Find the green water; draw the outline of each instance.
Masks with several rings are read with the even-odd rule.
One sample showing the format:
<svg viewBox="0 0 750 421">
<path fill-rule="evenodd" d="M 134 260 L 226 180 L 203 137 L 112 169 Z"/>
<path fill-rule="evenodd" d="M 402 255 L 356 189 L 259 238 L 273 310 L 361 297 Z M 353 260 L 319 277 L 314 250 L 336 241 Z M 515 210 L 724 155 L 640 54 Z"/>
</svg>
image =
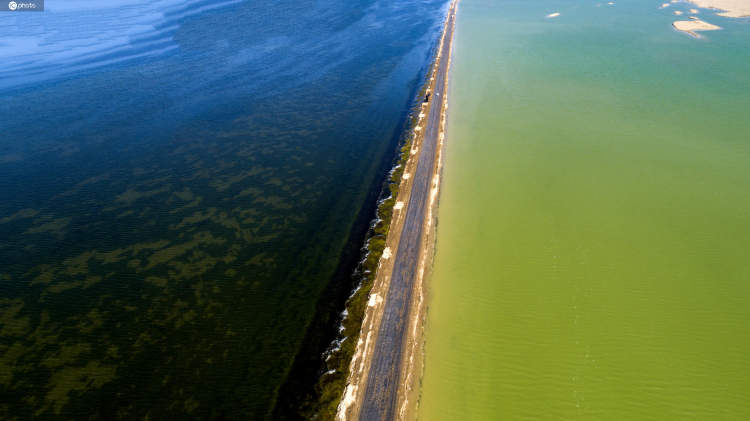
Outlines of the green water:
<svg viewBox="0 0 750 421">
<path fill-rule="evenodd" d="M 422 420 L 566 420 L 750 420 L 750 24 L 745 20 L 730 20 L 701 11 L 702 18 L 725 28 L 698 40 L 672 30 L 673 10 L 692 7 L 681 3 L 659 11 L 660 2 L 640 0 L 611 6 L 589 2 L 533 2 L 462 0 L 459 10 L 451 86 L 447 152 L 439 214 L 437 255 L 430 288 L 425 371 L 420 408 Z M 543 18 L 554 10 L 562 13 L 556 20 Z"/>
</svg>

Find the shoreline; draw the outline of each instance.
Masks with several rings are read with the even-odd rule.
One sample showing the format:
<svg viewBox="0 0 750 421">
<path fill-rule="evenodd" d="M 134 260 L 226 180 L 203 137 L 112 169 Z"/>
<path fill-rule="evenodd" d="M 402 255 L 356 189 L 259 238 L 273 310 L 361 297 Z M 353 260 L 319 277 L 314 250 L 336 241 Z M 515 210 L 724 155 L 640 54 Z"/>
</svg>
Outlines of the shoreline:
<svg viewBox="0 0 750 421">
<path fill-rule="evenodd" d="M 390 414 L 389 419 L 405 419 L 415 411 L 419 389 L 414 387 L 421 376 L 423 335 L 425 305 L 424 280 L 433 258 L 437 206 L 442 165 L 442 159 L 448 78 L 446 74 L 450 61 L 457 0 L 452 0 L 447 13 L 435 59 L 431 66 L 427 95 L 421 107 L 417 124 L 413 131 L 409 158 L 404 165 L 397 200 L 393 207 L 393 219 L 386 238 L 384 251 L 378 263 L 376 277 L 369 295 L 356 349 L 351 361 L 347 383 L 337 409 L 336 420 L 370 419 L 381 413 Z M 402 260 L 408 266 L 406 284 L 393 286 L 391 280 L 393 273 L 400 274 L 404 271 Z M 421 175 L 415 197 L 411 194 L 417 177 L 412 178 L 412 174 Z M 386 356 L 380 355 L 379 364 L 373 365 L 376 351 Z M 401 250 L 402 236 L 411 241 Z M 413 230 L 414 216 L 419 218 L 417 231 Z M 378 373 L 370 376 L 370 371 L 387 371 L 386 377 Z M 388 403 L 371 405 L 383 397 Z M 418 245 L 418 251 L 408 246 L 415 241 Z M 425 169 L 429 171 L 429 180 L 423 178 Z M 430 124 L 437 111 L 439 120 Z M 429 94 L 436 98 L 442 94 L 439 99 L 429 101 Z M 395 330 L 391 327 L 395 323 L 401 327 Z M 427 124 L 422 125 L 423 120 L 428 114 Z M 424 191 L 426 180 L 428 191 Z M 405 258 L 400 255 L 411 253 Z M 432 110 L 436 103 L 438 110 Z"/>
</svg>

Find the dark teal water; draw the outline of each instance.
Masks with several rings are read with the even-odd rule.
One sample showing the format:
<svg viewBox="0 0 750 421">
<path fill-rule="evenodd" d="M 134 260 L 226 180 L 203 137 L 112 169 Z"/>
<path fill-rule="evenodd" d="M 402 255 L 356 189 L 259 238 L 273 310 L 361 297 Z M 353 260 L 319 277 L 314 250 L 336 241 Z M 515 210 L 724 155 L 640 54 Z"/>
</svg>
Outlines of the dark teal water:
<svg viewBox="0 0 750 421">
<path fill-rule="evenodd" d="M 0 300 L 0 419 L 267 419 L 322 295 L 330 286 L 348 243 L 357 243 L 357 218 L 378 188 L 438 33 L 446 1 L 289 1 L 265 0 L 216 2 L 119 0 L 105 3 L 47 1 L 45 13 L 0 14 Z"/>
</svg>

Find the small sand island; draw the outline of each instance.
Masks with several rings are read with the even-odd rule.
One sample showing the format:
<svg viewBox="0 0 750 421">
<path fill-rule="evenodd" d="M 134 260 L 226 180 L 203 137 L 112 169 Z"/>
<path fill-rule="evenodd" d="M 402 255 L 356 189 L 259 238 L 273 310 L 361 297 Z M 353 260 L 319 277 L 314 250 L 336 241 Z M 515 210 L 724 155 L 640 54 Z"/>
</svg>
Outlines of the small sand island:
<svg viewBox="0 0 750 421">
<path fill-rule="evenodd" d="M 692 20 L 686 21 L 676 21 L 672 24 L 674 28 L 678 30 L 686 33 L 696 38 L 701 38 L 700 34 L 697 33 L 700 31 L 707 31 L 723 29 L 720 27 L 701 20 L 694 17 L 691 17 Z"/>
<path fill-rule="evenodd" d="M 750 17 L 750 0 L 687 0 L 701 8 L 714 9 L 720 10 L 723 12 L 717 14 L 721 16 L 737 18 Z"/>
<path fill-rule="evenodd" d="M 560 13 L 558 12 L 554 12 L 547 15 L 546 14 L 546 18 L 554 18 L 560 16 Z"/>
</svg>

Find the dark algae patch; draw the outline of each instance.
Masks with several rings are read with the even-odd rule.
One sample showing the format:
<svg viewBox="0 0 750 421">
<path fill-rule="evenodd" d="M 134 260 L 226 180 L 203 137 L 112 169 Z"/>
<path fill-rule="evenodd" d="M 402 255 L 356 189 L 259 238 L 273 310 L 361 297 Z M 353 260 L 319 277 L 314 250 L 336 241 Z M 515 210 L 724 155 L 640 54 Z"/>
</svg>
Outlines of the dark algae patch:
<svg viewBox="0 0 750 421">
<path fill-rule="evenodd" d="M 16 86 L 0 85 L 0 260 L 0 419 L 128 419 L 272 419 L 281 389 L 315 324 L 320 304 L 345 272 L 347 296 L 352 271 L 372 210 L 372 205 L 404 120 L 415 81 L 423 68 L 438 27 L 443 0 L 406 5 L 368 1 L 258 1 L 210 9 L 200 2 L 168 13 L 156 29 L 160 44 L 137 44 L 140 58 L 119 59 L 117 50 L 106 57 L 107 63 Z M 46 13 L 34 18 L 53 28 L 57 19 L 70 19 L 62 27 L 89 24 L 65 14 Z M 320 337 L 333 338 L 336 320 Z"/>
</svg>

